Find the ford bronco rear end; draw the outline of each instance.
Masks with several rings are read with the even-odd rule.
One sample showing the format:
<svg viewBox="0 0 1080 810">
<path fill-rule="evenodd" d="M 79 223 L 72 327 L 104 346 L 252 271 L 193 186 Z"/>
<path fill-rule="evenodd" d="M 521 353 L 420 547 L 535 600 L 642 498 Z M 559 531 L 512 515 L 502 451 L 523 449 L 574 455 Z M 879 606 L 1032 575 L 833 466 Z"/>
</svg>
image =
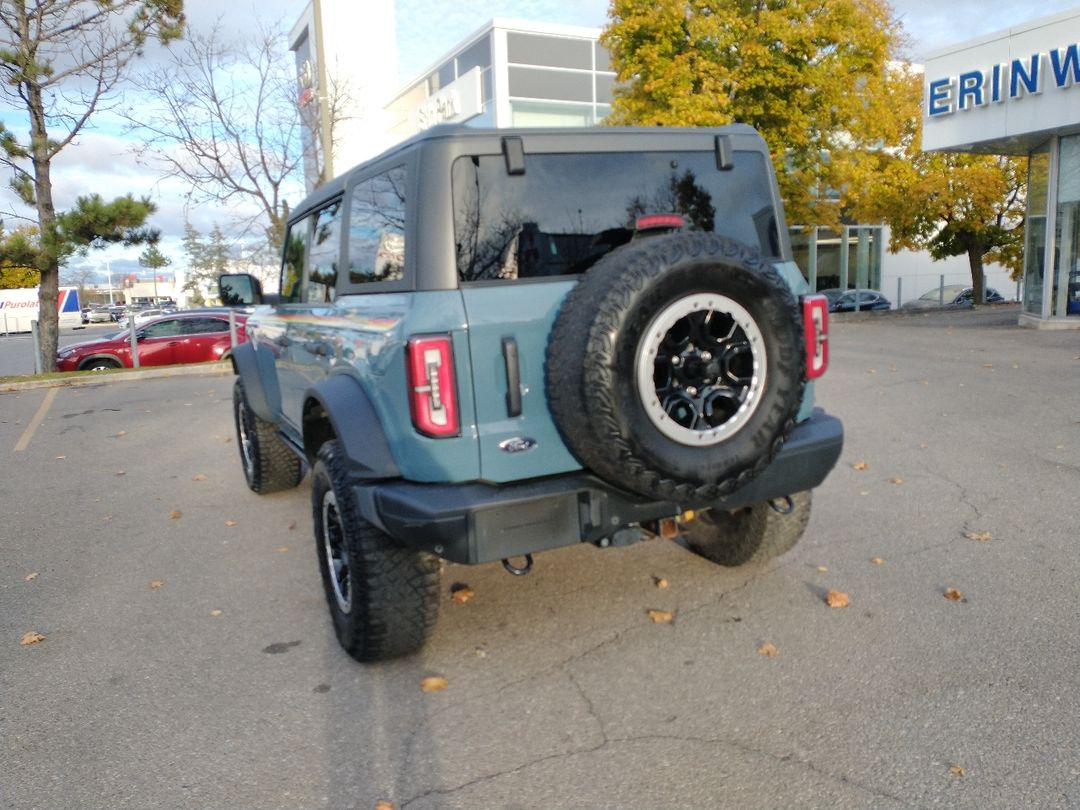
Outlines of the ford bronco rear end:
<svg viewBox="0 0 1080 810">
<path fill-rule="evenodd" d="M 235 413 L 243 468 L 249 486 L 260 494 L 295 486 L 311 468 L 314 526 L 328 604 L 341 645 L 356 659 L 370 661 L 415 651 L 432 632 L 437 614 L 439 558 L 467 564 L 501 561 L 515 574 L 529 570 L 536 552 L 586 541 L 603 547 L 681 532 L 691 549 L 726 566 L 763 560 L 792 548 L 806 527 L 812 491 L 834 466 L 843 442 L 840 422 L 813 408 L 813 381 L 827 366 L 825 300 L 810 293 L 793 257 L 765 142 L 750 127 L 732 126 L 713 130 L 432 130 L 328 183 L 295 210 L 284 244 L 280 296 L 262 297 L 250 276 L 223 276 L 222 297 L 232 303 L 265 303 L 247 321 L 250 342 L 236 351 Z"/>
</svg>

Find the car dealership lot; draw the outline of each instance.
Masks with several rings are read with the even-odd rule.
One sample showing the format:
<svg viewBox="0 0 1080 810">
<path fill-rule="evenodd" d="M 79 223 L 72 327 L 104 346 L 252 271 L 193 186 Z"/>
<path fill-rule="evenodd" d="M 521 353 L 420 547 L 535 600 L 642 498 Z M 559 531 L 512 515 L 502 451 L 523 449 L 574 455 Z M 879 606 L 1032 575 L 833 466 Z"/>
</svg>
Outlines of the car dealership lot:
<svg viewBox="0 0 1080 810">
<path fill-rule="evenodd" d="M 1079 636 L 1080 333 L 1014 329 L 1015 307 L 973 312 L 835 319 L 832 369 L 818 385 L 819 402 L 846 422 L 847 445 L 839 466 L 817 493 L 810 529 L 794 552 L 767 566 L 724 571 L 663 540 L 621 549 L 574 548 L 539 555 L 529 577 L 510 578 L 499 565 L 447 568 L 442 616 L 432 641 L 414 658 L 366 667 L 349 660 L 334 641 L 315 564 L 307 487 L 261 499 L 247 490 L 240 473 L 231 418 L 231 375 L 217 374 L 128 380 L 0 393 L 0 504 L 0 797 L 5 808 L 373 807 L 382 799 L 401 807 L 1074 808 L 1080 805 L 1080 648 Z M 448 598 L 453 583 L 466 583 L 476 595 L 463 605 Z M 848 594 L 850 607 L 830 610 L 823 599 L 830 589 Z M 424 694 L 419 682 L 435 674 L 448 680 L 445 691 Z M 673 612 L 673 624 L 651 623 L 649 609 Z M 19 638 L 32 630 L 45 640 L 23 647 Z"/>
</svg>

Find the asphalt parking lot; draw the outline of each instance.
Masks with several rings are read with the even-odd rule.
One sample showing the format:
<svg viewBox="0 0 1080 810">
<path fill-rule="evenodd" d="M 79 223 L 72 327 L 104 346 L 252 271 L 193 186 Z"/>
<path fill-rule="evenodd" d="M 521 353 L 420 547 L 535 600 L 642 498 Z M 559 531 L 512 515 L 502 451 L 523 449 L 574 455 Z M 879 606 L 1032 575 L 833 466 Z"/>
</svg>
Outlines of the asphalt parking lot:
<svg viewBox="0 0 1080 810">
<path fill-rule="evenodd" d="M 817 387 L 818 403 L 845 420 L 846 448 L 837 469 L 817 492 L 809 532 L 791 554 L 764 566 L 722 570 L 666 540 L 620 549 L 572 548 L 539 555 L 529 577 L 510 578 L 499 565 L 446 567 L 441 618 L 432 642 L 416 657 L 374 666 L 357 665 L 337 647 L 324 604 L 311 537 L 309 487 L 261 498 L 247 491 L 237 462 L 228 374 L 162 377 L 0 393 L 0 774 L 0 806 L 7 808 L 375 808 L 381 800 L 400 808 L 1035 808 L 1080 809 L 1080 333 L 1016 329 L 1015 307 L 964 313 L 836 319 L 832 331 L 832 367 Z M 476 596 L 463 605 L 448 598 L 453 583 L 467 583 Z M 425 694 L 419 682 L 432 674 L 447 678 L 446 690 Z M 848 594 L 848 608 L 827 607 L 829 590 Z M 653 624 L 649 609 L 673 612 L 673 623 Z M 20 644 L 31 631 L 44 640 Z"/>
</svg>

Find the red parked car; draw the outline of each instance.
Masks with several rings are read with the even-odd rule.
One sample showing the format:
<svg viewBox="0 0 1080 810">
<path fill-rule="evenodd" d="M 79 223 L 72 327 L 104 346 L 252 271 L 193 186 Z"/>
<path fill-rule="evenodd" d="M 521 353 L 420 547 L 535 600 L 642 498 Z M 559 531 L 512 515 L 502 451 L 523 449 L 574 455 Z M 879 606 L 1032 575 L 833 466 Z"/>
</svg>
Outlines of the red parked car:
<svg viewBox="0 0 1080 810">
<path fill-rule="evenodd" d="M 139 325 L 136 329 L 139 362 L 141 366 L 156 366 L 217 361 L 228 357 L 232 349 L 228 309 L 210 309 L 175 313 L 155 318 Z M 60 348 L 57 354 L 57 365 L 59 371 L 98 370 L 133 366 L 129 330 L 125 329 L 100 339 L 73 344 Z M 235 312 L 237 344 L 247 341 L 245 327 L 247 314 Z"/>
</svg>

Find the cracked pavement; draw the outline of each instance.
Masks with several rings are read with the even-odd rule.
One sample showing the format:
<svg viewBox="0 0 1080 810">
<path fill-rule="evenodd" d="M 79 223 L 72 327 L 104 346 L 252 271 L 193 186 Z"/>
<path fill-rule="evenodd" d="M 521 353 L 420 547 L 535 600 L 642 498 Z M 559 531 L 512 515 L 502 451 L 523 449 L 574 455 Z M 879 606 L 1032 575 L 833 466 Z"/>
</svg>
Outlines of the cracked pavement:
<svg viewBox="0 0 1080 810">
<path fill-rule="evenodd" d="M 244 487 L 232 436 L 230 376 L 220 375 L 129 381 L 61 389 L 25 451 L 12 450 L 44 401 L 44 389 L 0 394 L 0 436 L 8 467 L 0 485 L 0 808 L 373 808 L 380 799 L 409 810 L 441 808 L 935 808 L 1080 810 L 1080 553 L 1080 333 L 1016 329 L 1016 309 L 1004 307 L 970 312 L 835 319 L 831 370 L 817 386 L 818 403 L 845 420 L 846 447 L 838 467 L 817 492 L 808 533 L 793 551 L 768 565 L 722 570 L 671 542 L 654 540 L 624 549 L 573 548 L 540 554 L 529 577 L 509 577 L 498 565 L 445 567 L 442 615 L 432 643 L 411 659 L 361 667 L 339 651 L 326 613 L 311 537 L 308 486 L 259 499 Z M 850 594 L 850 608 L 829 610 L 822 599 L 830 588 Z M 429 674 L 448 678 L 447 690 L 425 695 L 418 685 Z M 466 605 L 449 600 L 450 586 L 462 581 L 476 592 Z M 670 625 L 649 622 L 649 608 L 674 612 Z M 23 648 L 18 638 L 34 629 L 46 638 Z M 963 591 L 964 603 L 943 598 L 946 587 Z M 758 653 L 765 642 L 780 650 L 775 658 Z"/>
</svg>

